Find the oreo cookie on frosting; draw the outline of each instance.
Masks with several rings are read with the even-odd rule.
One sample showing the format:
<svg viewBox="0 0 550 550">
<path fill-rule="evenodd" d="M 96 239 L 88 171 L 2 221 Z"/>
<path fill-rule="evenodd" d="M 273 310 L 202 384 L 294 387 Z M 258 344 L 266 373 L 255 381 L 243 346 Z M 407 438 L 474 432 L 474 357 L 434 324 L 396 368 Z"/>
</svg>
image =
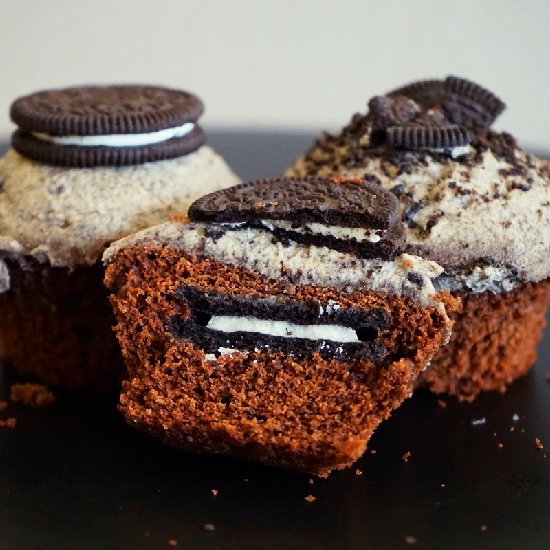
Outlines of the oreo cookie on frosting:
<svg viewBox="0 0 550 550">
<path fill-rule="evenodd" d="M 308 178 L 300 179 L 283 178 L 274 180 L 264 180 L 246 183 L 212 193 L 197 200 L 190 206 L 189 217 L 192 222 L 215 222 L 222 231 L 254 227 L 269 231 L 278 239 L 329 247 L 344 252 L 352 252 L 361 257 L 394 257 L 401 249 L 404 243 L 404 228 L 401 219 L 398 201 L 393 194 L 370 182 L 340 180 L 336 183 L 320 178 Z"/>
<path fill-rule="evenodd" d="M 203 111 L 203 104 L 197 96 L 185 91 L 146 85 L 111 85 L 107 86 L 84 86 L 39 92 L 19 98 L 11 105 L 10 116 L 18 126 L 12 137 L 12 146 L 16 151 L 30 159 L 46 164 L 70 167 L 85 168 L 105 166 L 126 166 L 171 159 L 191 153 L 204 144 L 204 135 L 197 121 Z"/>
</svg>

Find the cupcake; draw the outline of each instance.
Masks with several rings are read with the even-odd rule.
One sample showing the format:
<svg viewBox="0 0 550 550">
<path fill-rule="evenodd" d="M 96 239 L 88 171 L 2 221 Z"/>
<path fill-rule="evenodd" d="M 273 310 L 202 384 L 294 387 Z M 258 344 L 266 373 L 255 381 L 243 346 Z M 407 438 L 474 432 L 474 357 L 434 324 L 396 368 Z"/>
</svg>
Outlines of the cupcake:
<svg viewBox="0 0 550 550">
<path fill-rule="evenodd" d="M 221 158 L 204 143 L 204 134 L 197 122 L 204 109 L 200 99 L 187 92 L 159 87 L 123 85 L 119 86 L 89 86 L 39 92 L 16 100 L 11 106 L 11 118 L 18 127 L 12 137 L 12 147 L 0 161 L 0 354 L 22 378 L 35 379 L 49 385 L 70 388 L 110 386 L 118 379 L 121 357 L 111 327 L 114 321 L 102 282 L 102 268 L 98 260 L 111 241 L 174 216 L 185 215 L 189 204 L 201 194 L 238 183 L 237 178 Z"/>
<path fill-rule="evenodd" d="M 451 322 L 446 313 L 457 305 L 447 292 L 436 292 L 431 281 L 442 271 L 436 263 L 402 253 L 404 229 L 400 219 L 398 202 L 392 194 L 371 183 L 344 182 L 331 186 L 321 179 L 281 180 L 245 183 L 198 199 L 189 210 L 190 223 L 169 223 L 150 228 L 113 244 L 105 253 L 106 282 L 113 293 L 111 300 L 118 320 L 116 330 L 128 369 L 128 380 L 124 382 L 119 406 L 128 423 L 173 446 L 199 452 L 227 454 L 325 476 L 333 470 L 350 466 L 363 453 L 375 428 L 412 393 L 414 382 L 441 345 L 449 339 Z"/>
<path fill-rule="evenodd" d="M 436 261 L 445 269 L 435 282 L 436 288 L 450 291 L 464 302 L 462 312 L 454 314 L 455 323 L 450 344 L 440 351 L 422 378 L 422 384 L 437 393 L 448 393 L 466 401 L 487 390 L 504 391 L 512 381 L 528 372 L 536 358 L 536 349 L 545 324 L 545 314 L 550 298 L 550 175 L 547 162 L 523 151 L 510 134 L 493 132 L 489 127 L 506 106 L 493 93 L 470 81 L 456 77 L 416 82 L 370 100 L 367 114 L 356 114 L 337 136 L 325 134 L 287 172 L 295 176 L 310 175 L 356 177 L 377 183 L 397 196 L 407 231 L 407 251 Z"/>
</svg>

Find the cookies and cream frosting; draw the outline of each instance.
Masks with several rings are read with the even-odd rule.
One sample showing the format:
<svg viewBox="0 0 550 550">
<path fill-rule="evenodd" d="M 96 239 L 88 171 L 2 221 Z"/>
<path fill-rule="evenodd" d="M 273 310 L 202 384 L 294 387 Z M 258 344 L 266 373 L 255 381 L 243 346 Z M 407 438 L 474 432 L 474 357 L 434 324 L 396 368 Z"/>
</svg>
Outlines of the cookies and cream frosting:
<svg viewBox="0 0 550 550">
<path fill-rule="evenodd" d="M 308 284 L 316 286 L 336 288 L 344 292 L 370 290 L 406 296 L 425 304 L 443 307 L 435 298 L 436 292 L 431 281 L 442 273 L 442 269 L 437 263 L 407 254 L 402 254 L 392 259 L 368 258 L 357 258 L 353 253 L 345 253 L 323 246 L 308 245 L 293 243 L 289 245 L 275 239 L 268 230 L 257 228 L 234 229 L 221 232 L 212 232 L 212 224 L 171 222 L 147 229 L 113 243 L 105 252 L 103 259 L 104 263 L 110 263 L 118 252 L 125 248 L 137 246 L 170 247 L 183 252 L 209 258 L 227 264 L 245 268 L 258 273 L 270 279 L 286 279 L 295 284 Z"/>
<path fill-rule="evenodd" d="M 12 150 L 0 159 L 0 292 L 9 289 L 9 273 L 5 263 L 6 259 L 23 262 L 30 257 L 57 267 L 70 267 L 94 264 L 110 242 L 143 228 L 169 220 L 171 215 L 185 215 L 189 204 L 204 193 L 236 184 L 239 180 L 222 159 L 207 145 L 190 154 L 174 159 L 134 166 L 115 168 L 100 167 L 79 169 L 48 166 L 29 160 Z"/>
<path fill-rule="evenodd" d="M 439 263 L 445 267 L 447 275 L 439 279 L 443 289 L 454 290 L 463 288 L 475 291 L 509 291 L 523 281 L 539 281 L 550 277 L 550 180 L 543 161 L 518 149 L 514 151 L 515 165 L 487 149 L 478 153 L 475 161 L 471 156 L 467 162 L 427 155 L 420 161 L 414 158 L 408 164 L 400 164 L 385 156 L 366 156 L 361 166 L 339 165 L 338 174 L 347 177 L 369 177 L 398 196 L 407 230 L 406 236 L 409 249 Z M 300 159 L 288 173 L 294 175 L 309 173 L 313 165 L 311 160 L 327 153 L 320 148 L 312 150 L 307 157 Z M 316 173 L 326 176 L 334 174 L 331 163 L 316 168 Z M 336 160 L 342 162 L 346 151 L 335 151 Z"/>
<path fill-rule="evenodd" d="M 436 282 L 437 288 L 446 290 L 489 291 L 496 292 L 509 291 L 524 282 L 537 282 L 550 277 L 550 177 L 548 162 L 522 151 L 509 134 L 498 134 L 471 124 L 469 152 L 459 157 L 416 149 L 394 149 L 386 142 L 375 142 L 368 130 L 377 124 L 372 111 L 365 115 L 356 115 L 338 136 L 325 135 L 287 171 L 287 175 L 295 177 L 309 176 L 358 178 L 377 183 L 397 196 L 406 228 L 407 251 L 437 261 L 446 271 Z M 388 105 L 401 116 L 405 108 L 413 109 L 416 103 L 409 99 L 403 99 L 404 104 L 396 108 L 397 98 L 389 94 L 393 102 Z M 444 110 L 427 112 L 435 120 L 444 118 Z M 421 110 L 417 105 L 415 117 Z M 402 89 L 407 93 L 419 92 Z"/>
</svg>

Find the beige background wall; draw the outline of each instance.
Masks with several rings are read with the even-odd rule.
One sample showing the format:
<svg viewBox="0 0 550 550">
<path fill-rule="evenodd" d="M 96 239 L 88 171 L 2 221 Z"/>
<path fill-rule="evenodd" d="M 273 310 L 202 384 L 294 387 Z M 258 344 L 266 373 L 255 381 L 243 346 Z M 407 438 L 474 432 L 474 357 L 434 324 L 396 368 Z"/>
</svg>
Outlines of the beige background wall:
<svg viewBox="0 0 550 550">
<path fill-rule="evenodd" d="M 0 5 L 0 55 L 2 78 L 0 89 L 0 136 L 12 131 L 6 110 L 13 97 L 37 89 L 85 82 L 146 81 L 188 88 L 202 96 L 207 106 L 206 124 L 210 126 L 321 128 L 335 129 L 344 123 L 354 111 L 364 108 L 368 97 L 416 78 L 440 76 L 453 73 L 475 79 L 498 93 L 510 106 L 498 124 L 516 134 L 524 144 L 550 148 L 550 0 L 376 0 L 72 0 L 1 0 Z"/>
</svg>

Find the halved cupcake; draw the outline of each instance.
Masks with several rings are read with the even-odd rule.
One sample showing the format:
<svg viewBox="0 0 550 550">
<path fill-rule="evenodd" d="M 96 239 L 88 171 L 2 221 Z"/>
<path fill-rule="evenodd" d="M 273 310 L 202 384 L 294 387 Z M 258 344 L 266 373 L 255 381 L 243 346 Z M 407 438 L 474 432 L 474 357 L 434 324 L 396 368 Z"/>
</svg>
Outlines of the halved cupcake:
<svg viewBox="0 0 550 550">
<path fill-rule="evenodd" d="M 244 184 L 200 198 L 189 208 L 190 223 L 167 223 L 115 242 L 105 253 L 106 283 L 113 293 L 111 299 L 118 321 L 116 331 L 128 369 L 128 380 L 123 383 L 120 408 L 128 422 L 171 445 L 200 452 L 229 454 L 322 475 L 350 465 L 363 453 L 375 428 L 411 393 L 416 379 L 450 334 L 451 324 L 445 308 L 454 312 L 458 303 L 447 293 L 436 293 L 431 282 L 442 270 L 436 263 L 402 253 L 403 231 L 396 197 L 373 184 L 345 182 L 333 186 L 321 179 L 263 181 Z"/>
</svg>

